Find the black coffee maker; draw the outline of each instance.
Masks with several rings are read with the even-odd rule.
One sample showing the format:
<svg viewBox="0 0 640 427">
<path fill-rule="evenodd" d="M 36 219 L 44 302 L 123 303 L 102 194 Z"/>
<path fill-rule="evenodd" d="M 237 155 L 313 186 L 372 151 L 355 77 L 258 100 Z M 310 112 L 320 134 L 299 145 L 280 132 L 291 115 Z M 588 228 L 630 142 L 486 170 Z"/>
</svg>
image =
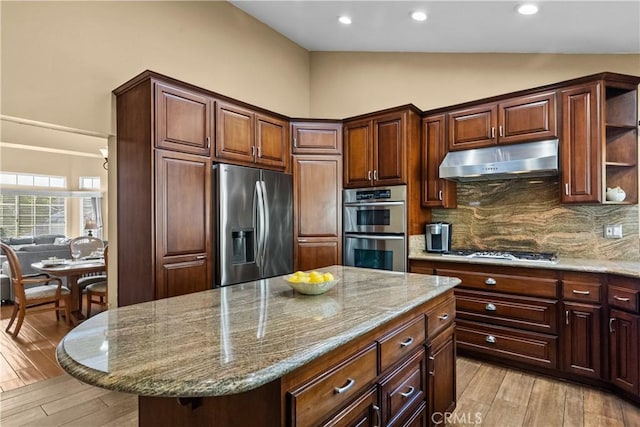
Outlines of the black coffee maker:
<svg viewBox="0 0 640 427">
<path fill-rule="evenodd" d="M 451 247 L 451 240 L 452 226 L 450 223 L 442 222 L 438 222 L 434 223 L 427 223 L 425 226 L 425 248 L 427 252 L 441 253 L 450 251 Z"/>
</svg>

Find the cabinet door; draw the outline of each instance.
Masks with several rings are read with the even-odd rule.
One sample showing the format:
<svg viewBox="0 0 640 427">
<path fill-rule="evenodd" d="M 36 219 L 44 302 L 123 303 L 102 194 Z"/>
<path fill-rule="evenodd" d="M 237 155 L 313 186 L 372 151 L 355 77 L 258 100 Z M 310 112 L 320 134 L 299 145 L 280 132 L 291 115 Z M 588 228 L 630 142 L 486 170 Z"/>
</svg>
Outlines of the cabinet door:
<svg viewBox="0 0 640 427">
<path fill-rule="evenodd" d="M 483 147 L 496 144 L 497 110 L 497 104 L 487 104 L 458 111 L 448 112 L 448 119 L 449 126 L 448 133 L 448 147 L 450 151 Z"/>
<path fill-rule="evenodd" d="M 601 362 L 602 343 L 601 338 L 601 322 L 600 318 L 602 313 L 601 306 L 564 302 L 564 330 L 562 334 L 562 364 L 565 371 L 587 377 L 600 378 L 602 373 Z"/>
<path fill-rule="evenodd" d="M 294 179 L 294 228 L 295 238 L 294 261 L 294 270 L 307 270 L 342 263 L 342 163 L 341 156 L 301 155 L 294 157 L 293 175 Z"/>
<path fill-rule="evenodd" d="M 246 163 L 253 163 L 255 159 L 256 147 L 255 148 L 254 121 L 254 113 L 250 110 L 228 103 L 216 102 L 216 133 L 215 150 L 216 158 L 222 160 L 240 161 Z"/>
<path fill-rule="evenodd" d="M 498 144 L 508 144 L 555 138 L 557 134 L 556 92 L 543 93 L 514 98 L 500 103 L 498 107 L 499 119 Z"/>
<path fill-rule="evenodd" d="M 631 314 L 618 310 L 612 309 L 610 313 L 609 326 L 610 341 L 609 346 L 610 363 L 611 369 L 610 374 L 611 380 L 616 387 L 627 391 L 637 395 L 640 391 L 638 382 L 639 368 L 638 364 L 639 340 L 639 333 L 638 324 L 640 321 L 640 316 Z"/>
<path fill-rule="evenodd" d="M 156 228 L 156 299 L 211 288 L 211 224 L 211 167 L 209 158 L 185 154 L 156 150 L 156 212 L 155 216 Z"/>
<path fill-rule="evenodd" d="M 289 163 L 289 125 L 288 121 L 274 117 L 257 113 L 255 116 L 256 136 L 256 163 L 260 165 L 282 170 L 286 169 Z"/>
<path fill-rule="evenodd" d="M 429 403 L 428 408 L 430 425 L 435 425 L 444 419 L 445 413 L 451 412 L 455 409 L 456 403 L 456 355 L 455 326 L 453 325 L 433 340 L 430 346 L 428 354 L 428 390 L 427 399 Z"/>
<path fill-rule="evenodd" d="M 434 207 L 455 208 L 457 205 L 456 192 L 456 183 L 439 178 L 439 167 L 446 153 L 445 114 L 427 117 L 422 120 L 422 179 L 423 183 L 422 200 L 423 206 L 430 207 Z"/>
<path fill-rule="evenodd" d="M 373 151 L 372 144 L 373 138 L 371 121 L 367 120 L 362 120 L 344 124 L 344 188 L 358 188 L 371 186 L 373 181 Z"/>
<path fill-rule="evenodd" d="M 209 156 L 210 151 L 212 120 L 212 100 L 206 96 L 157 83 L 155 87 L 155 101 L 156 105 L 155 114 L 155 147 Z"/>
<path fill-rule="evenodd" d="M 377 117 L 373 122 L 373 128 L 374 132 L 373 139 L 374 143 L 373 150 L 373 175 L 374 185 L 391 185 L 406 184 L 406 176 L 404 156 L 405 145 L 406 125 L 406 121 L 404 113 L 399 112 Z"/>
<path fill-rule="evenodd" d="M 321 268 L 332 265 L 342 265 L 341 239 L 313 238 L 305 238 L 295 240 L 294 263 L 294 270 L 312 270 Z"/>
<path fill-rule="evenodd" d="M 561 202 L 568 203 L 602 202 L 602 190 L 600 184 L 602 180 L 600 136 L 600 83 L 578 86 L 562 91 L 562 112 L 563 134 L 560 146 L 561 168 Z"/>
<path fill-rule="evenodd" d="M 292 132 L 293 148 L 293 154 L 342 154 L 342 123 L 312 122 L 298 122 L 291 125 Z"/>
</svg>

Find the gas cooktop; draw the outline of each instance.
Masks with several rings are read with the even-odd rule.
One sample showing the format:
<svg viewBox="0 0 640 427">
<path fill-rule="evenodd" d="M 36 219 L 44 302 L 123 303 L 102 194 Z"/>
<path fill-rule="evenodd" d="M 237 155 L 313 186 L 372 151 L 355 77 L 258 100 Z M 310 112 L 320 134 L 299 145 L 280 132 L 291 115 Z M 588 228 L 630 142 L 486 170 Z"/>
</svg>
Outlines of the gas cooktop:
<svg viewBox="0 0 640 427">
<path fill-rule="evenodd" d="M 459 256 L 469 258 L 487 258 L 507 260 L 528 261 L 555 263 L 556 261 L 556 256 L 554 253 L 544 252 L 511 251 L 483 250 L 473 249 L 459 249 L 442 253 L 443 256 Z"/>
</svg>

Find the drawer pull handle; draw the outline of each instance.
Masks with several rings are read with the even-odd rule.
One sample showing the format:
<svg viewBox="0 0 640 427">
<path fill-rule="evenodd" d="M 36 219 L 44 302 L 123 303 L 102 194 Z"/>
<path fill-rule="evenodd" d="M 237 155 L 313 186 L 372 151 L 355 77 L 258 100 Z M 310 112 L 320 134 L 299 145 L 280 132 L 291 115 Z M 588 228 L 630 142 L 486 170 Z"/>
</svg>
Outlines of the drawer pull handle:
<svg viewBox="0 0 640 427">
<path fill-rule="evenodd" d="M 199 255 L 201 256 L 196 256 L 196 260 L 202 260 L 207 258 L 207 256 L 205 255 Z"/>
<path fill-rule="evenodd" d="M 409 346 L 414 342 L 414 338 L 413 337 L 409 337 L 406 341 L 401 342 L 400 345 L 401 347 L 405 347 Z"/>
<path fill-rule="evenodd" d="M 376 416 L 376 422 L 374 425 L 374 427 L 380 427 L 382 426 L 381 417 L 381 411 L 380 407 L 374 404 L 375 405 L 372 405 L 373 410 Z"/>
<path fill-rule="evenodd" d="M 573 295 L 574 294 L 583 295 L 589 295 L 590 293 L 590 291 L 584 291 L 576 290 L 572 290 Z"/>
<path fill-rule="evenodd" d="M 433 356 L 429 356 L 428 358 L 431 366 L 431 370 L 427 373 L 431 376 L 434 376 L 435 374 L 435 357 Z"/>
<path fill-rule="evenodd" d="M 496 343 L 496 340 L 495 336 L 491 335 L 488 335 L 485 340 L 488 343 L 492 344 Z"/>
<path fill-rule="evenodd" d="M 438 317 L 439 320 L 444 321 L 448 319 L 449 317 L 448 313 L 446 313 Z"/>
<path fill-rule="evenodd" d="M 612 333 L 616 331 L 613 328 L 613 323 L 615 320 L 615 318 L 610 318 L 609 321 L 609 332 Z"/>
<path fill-rule="evenodd" d="M 496 285 L 497 283 L 497 282 L 494 278 L 490 277 L 486 279 L 485 282 L 486 285 Z"/>
<path fill-rule="evenodd" d="M 629 302 L 630 300 L 630 298 L 623 297 L 619 297 L 614 295 L 614 299 L 618 301 L 625 302 Z"/>
<path fill-rule="evenodd" d="M 403 393 L 399 393 L 402 397 L 406 398 L 411 396 L 415 391 L 415 388 L 412 386 L 410 386 L 408 391 Z"/>
<path fill-rule="evenodd" d="M 334 387 L 334 394 L 341 394 L 345 392 L 355 385 L 355 380 L 351 378 L 348 378 L 347 384 L 345 386 L 341 387 Z"/>
<path fill-rule="evenodd" d="M 496 311 L 496 306 L 492 303 L 488 303 L 487 305 L 486 303 L 485 310 L 488 311 Z"/>
</svg>

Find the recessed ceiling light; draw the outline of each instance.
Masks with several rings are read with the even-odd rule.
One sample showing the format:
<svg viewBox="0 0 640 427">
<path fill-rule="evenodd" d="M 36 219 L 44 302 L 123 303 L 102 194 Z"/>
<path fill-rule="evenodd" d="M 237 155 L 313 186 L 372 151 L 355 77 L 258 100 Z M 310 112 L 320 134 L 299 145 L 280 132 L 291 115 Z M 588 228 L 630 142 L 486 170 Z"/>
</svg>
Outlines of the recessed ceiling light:
<svg viewBox="0 0 640 427">
<path fill-rule="evenodd" d="M 345 15 L 341 16 L 338 19 L 340 23 L 347 25 L 351 24 L 352 22 L 351 18 Z"/>
<path fill-rule="evenodd" d="M 518 14 L 519 13 L 523 15 L 532 15 L 537 13 L 538 11 L 538 7 L 534 4 L 523 4 L 517 7 Z"/>
<path fill-rule="evenodd" d="M 421 11 L 414 11 L 411 15 L 412 19 L 416 20 L 417 21 L 424 21 L 427 19 L 427 15 L 425 12 Z"/>
</svg>

